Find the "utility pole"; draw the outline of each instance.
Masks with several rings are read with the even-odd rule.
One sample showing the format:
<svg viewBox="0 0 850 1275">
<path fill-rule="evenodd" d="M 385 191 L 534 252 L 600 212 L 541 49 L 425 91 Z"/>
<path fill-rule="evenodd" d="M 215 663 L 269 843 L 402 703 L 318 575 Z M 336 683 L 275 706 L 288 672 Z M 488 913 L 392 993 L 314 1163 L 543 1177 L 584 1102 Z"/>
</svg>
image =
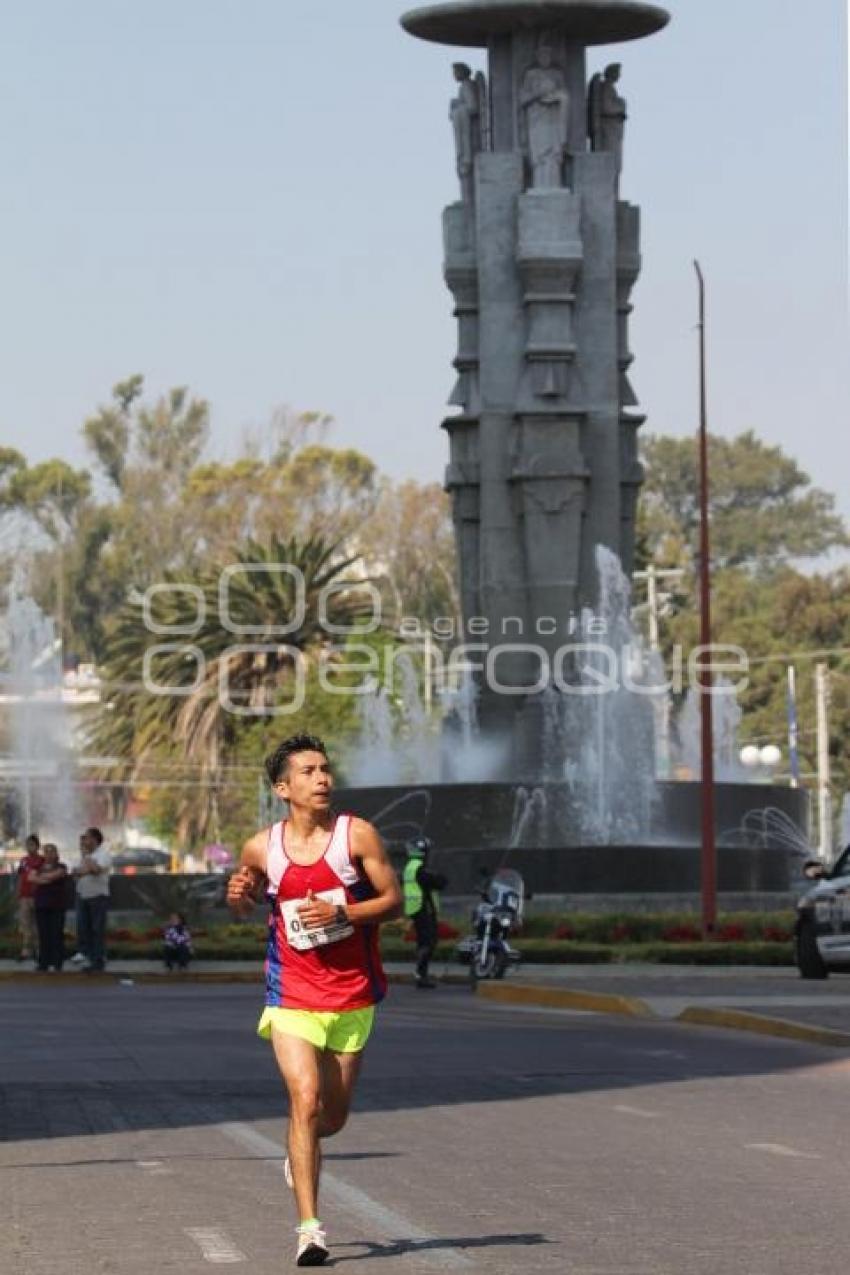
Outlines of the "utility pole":
<svg viewBox="0 0 850 1275">
<path fill-rule="evenodd" d="M 647 580 L 649 620 L 649 635 L 650 651 L 659 651 L 659 627 L 658 604 L 657 570 L 654 564 L 649 564 L 646 574 Z"/>
<path fill-rule="evenodd" d="M 832 831 L 828 715 L 830 690 L 829 683 L 829 670 L 827 664 L 818 663 L 815 670 L 817 757 L 818 813 L 819 835 L 818 855 L 824 864 L 832 863 Z"/>
<path fill-rule="evenodd" d="M 796 702 L 796 671 L 794 665 L 789 665 L 787 672 L 787 709 L 788 729 L 789 759 L 791 775 L 790 784 L 791 788 L 798 788 L 800 777 L 798 742 L 798 724 Z"/>
<path fill-rule="evenodd" d="M 709 483 L 708 474 L 708 442 L 706 364 L 705 285 L 699 262 L 694 261 L 699 291 L 699 373 L 700 407 L 699 443 L 700 565 L 700 644 L 703 649 L 699 672 L 701 719 L 701 883 L 703 936 L 710 939 L 715 932 L 717 916 L 717 869 L 715 836 L 713 732 L 713 671 L 710 663 L 711 633 L 710 578 L 710 544 L 708 506 Z"/>
<path fill-rule="evenodd" d="M 650 650 L 656 653 L 660 648 L 660 605 L 664 595 L 658 592 L 658 583 L 683 577 L 686 573 L 683 568 L 659 568 L 653 563 L 649 563 L 646 569 L 633 572 L 633 580 L 646 581 L 647 589 L 648 636 Z"/>
<path fill-rule="evenodd" d="M 429 720 L 433 707 L 433 690 L 431 664 L 431 660 L 433 648 L 433 641 L 430 629 L 427 629 L 424 644 L 424 667 L 423 690 L 423 705 Z"/>
<path fill-rule="evenodd" d="M 682 577 L 686 574 L 684 569 L 656 567 L 654 563 L 648 563 L 646 570 L 634 571 L 632 579 L 647 582 L 648 639 L 650 653 L 656 654 L 660 653 L 660 605 L 663 595 L 659 593 L 658 582 Z M 669 778 L 670 766 L 670 697 L 666 692 L 662 695 L 653 696 L 652 702 L 656 718 L 657 752 L 657 776 L 663 779 Z"/>
</svg>

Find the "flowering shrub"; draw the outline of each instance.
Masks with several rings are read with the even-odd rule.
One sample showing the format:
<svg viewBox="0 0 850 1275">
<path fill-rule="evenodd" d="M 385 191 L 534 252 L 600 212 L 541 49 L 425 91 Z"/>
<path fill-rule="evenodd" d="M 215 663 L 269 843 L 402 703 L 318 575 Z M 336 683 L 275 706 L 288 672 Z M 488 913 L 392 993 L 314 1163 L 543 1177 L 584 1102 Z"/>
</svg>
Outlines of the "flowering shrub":
<svg viewBox="0 0 850 1275">
<path fill-rule="evenodd" d="M 662 931 L 661 937 L 664 942 L 679 943 L 699 942 L 702 937 L 701 932 L 696 925 L 687 922 L 668 927 Z"/>
<path fill-rule="evenodd" d="M 576 936 L 572 927 L 567 923 L 563 923 L 558 925 L 554 933 L 554 938 L 560 940 L 574 940 Z"/>
<path fill-rule="evenodd" d="M 446 922 L 439 920 L 437 926 L 437 935 L 438 941 L 454 941 L 460 937 L 460 932 L 457 928 Z M 409 943 L 415 942 L 415 930 L 411 924 L 404 933 L 403 938 L 404 942 Z"/>
<path fill-rule="evenodd" d="M 736 923 L 728 923 L 719 927 L 717 931 L 717 939 L 722 942 L 741 942 L 746 941 L 747 937 L 746 930 L 743 925 Z"/>
<path fill-rule="evenodd" d="M 763 936 L 765 942 L 790 942 L 793 937 L 793 932 L 789 929 L 774 925 L 768 925 L 764 927 Z"/>
</svg>

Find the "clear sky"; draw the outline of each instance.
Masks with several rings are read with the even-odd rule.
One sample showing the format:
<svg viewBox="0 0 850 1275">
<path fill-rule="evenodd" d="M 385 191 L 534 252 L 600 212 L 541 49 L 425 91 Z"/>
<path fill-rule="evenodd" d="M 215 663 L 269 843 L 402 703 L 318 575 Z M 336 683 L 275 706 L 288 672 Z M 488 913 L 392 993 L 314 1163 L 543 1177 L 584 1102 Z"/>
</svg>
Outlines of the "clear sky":
<svg viewBox="0 0 850 1275">
<path fill-rule="evenodd" d="M 152 393 L 182 383 L 212 402 L 215 451 L 231 453 L 246 426 L 260 427 L 278 404 L 329 411 L 339 422 L 331 441 L 360 446 L 396 477 L 441 478 L 447 449 L 439 425 L 453 380 L 454 326 L 441 277 L 440 213 L 456 192 L 449 121 L 452 51 L 412 40 L 398 26 L 402 0 L 29 0 L 6 7 L 0 40 L 0 438 L 36 460 L 56 453 L 81 462 L 80 423 L 119 378 L 142 371 Z M 652 429 L 683 434 L 695 424 L 695 290 L 691 259 L 699 255 L 709 281 L 712 428 L 727 435 L 750 427 L 788 450 L 850 510 L 850 420 L 848 416 L 846 0 L 670 0 L 673 22 L 660 36 L 594 54 L 594 66 L 619 57 L 630 111 L 623 194 L 643 207 L 644 273 L 635 295 L 633 380 Z"/>
</svg>

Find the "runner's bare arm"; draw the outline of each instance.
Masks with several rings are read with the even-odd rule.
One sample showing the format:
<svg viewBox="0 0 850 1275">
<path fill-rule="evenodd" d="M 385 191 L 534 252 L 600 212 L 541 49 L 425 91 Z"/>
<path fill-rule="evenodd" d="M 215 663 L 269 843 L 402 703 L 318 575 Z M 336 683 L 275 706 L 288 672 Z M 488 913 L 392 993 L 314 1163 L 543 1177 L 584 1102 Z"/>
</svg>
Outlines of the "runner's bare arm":
<svg viewBox="0 0 850 1275">
<path fill-rule="evenodd" d="M 365 820 L 354 818 L 351 823 L 350 836 L 351 858 L 357 859 L 375 891 L 375 897 L 364 902 L 345 904 L 345 914 L 353 925 L 375 924 L 392 920 L 402 913 L 402 893 L 382 840 L 373 826 Z M 336 907 L 324 900 L 312 898 L 298 909 L 300 918 L 308 928 L 330 924 L 335 919 Z"/>
<path fill-rule="evenodd" d="M 227 904 L 236 915 L 244 918 L 252 912 L 265 887 L 266 879 L 267 830 L 261 830 L 244 844 L 240 861 L 240 865 L 230 878 L 227 891 Z"/>
</svg>

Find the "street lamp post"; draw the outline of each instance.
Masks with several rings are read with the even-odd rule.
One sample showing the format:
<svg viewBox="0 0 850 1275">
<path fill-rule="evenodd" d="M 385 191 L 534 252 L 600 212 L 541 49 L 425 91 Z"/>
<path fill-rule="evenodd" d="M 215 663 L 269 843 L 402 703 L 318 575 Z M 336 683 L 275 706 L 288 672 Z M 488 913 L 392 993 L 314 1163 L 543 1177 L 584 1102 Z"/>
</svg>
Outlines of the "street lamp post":
<svg viewBox="0 0 850 1275">
<path fill-rule="evenodd" d="M 702 928 L 705 939 L 714 935 L 717 917 L 717 874 L 715 833 L 712 695 L 713 680 L 711 658 L 710 545 L 708 513 L 708 496 L 709 492 L 705 320 L 705 281 L 699 262 L 694 261 L 699 291 L 699 372 L 700 394 L 699 455 L 700 518 L 700 639 L 702 650 L 699 671 L 701 718 L 701 878 Z"/>
</svg>

